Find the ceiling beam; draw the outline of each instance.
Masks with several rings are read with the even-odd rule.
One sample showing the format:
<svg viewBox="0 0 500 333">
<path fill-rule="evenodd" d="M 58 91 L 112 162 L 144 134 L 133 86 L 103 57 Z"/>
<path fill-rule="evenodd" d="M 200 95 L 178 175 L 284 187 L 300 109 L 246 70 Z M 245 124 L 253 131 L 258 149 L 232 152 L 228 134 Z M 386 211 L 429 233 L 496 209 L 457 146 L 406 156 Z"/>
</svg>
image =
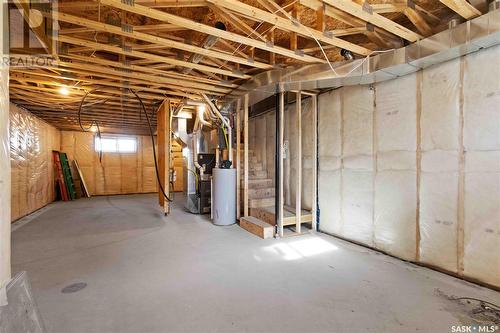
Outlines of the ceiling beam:
<svg viewBox="0 0 500 333">
<path fill-rule="evenodd" d="M 481 12 L 465 0 L 440 0 L 441 4 L 442 3 L 467 20 L 477 17 L 481 15 Z"/>
<path fill-rule="evenodd" d="M 177 41 L 144 33 L 138 31 L 140 27 L 134 27 L 132 31 L 129 31 L 113 25 L 106 24 L 60 12 L 57 13 L 58 20 L 69 23 L 74 24 L 104 32 L 111 33 L 118 35 L 152 43 L 156 45 L 161 45 L 167 48 L 173 48 L 195 53 L 200 54 L 207 57 L 211 57 L 233 62 L 253 67 L 264 69 L 269 69 L 273 67 L 264 63 L 256 62 L 252 62 L 247 59 L 216 51 L 192 45 L 187 44 Z"/>
<path fill-rule="evenodd" d="M 334 36 L 329 36 L 321 31 L 303 25 L 296 19 L 287 19 L 277 16 L 277 15 L 243 3 L 239 1 L 219 0 L 207 0 L 211 3 L 237 13 L 251 17 L 258 20 L 273 24 L 276 28 L 302 35 L 302 36 L 320 41 L 329 45 L 333 45 L 350 51 L 357 54 L 364 55 L 368 55 L 372 51 L 363 47 L 341 39 Z"/>
<path fill-rule="evenodd" d="M 129 50 L 120 47 L 104 44 L 82 39 L 66 36 L 59 36 L 58 38 L 59 42 L 64 42 L 70 44 L 87 47 L 90 47 L 96 50 L 100 50 L 130 57 L 140 58 L 165 63 L 171 65 L 191 68 L 213 73 L 225 75 L 238 78 L 249 79 L 250 76 L 239 73 L 233 72 L 212 67 L 188 62 L 171 58 L 143 52 L 139 51 Z"/>
<path fill-rule="evenodd" d="M 323 0 L 323 2 L 333 7 L 345 12 L 362 20 L 370 23 L 411 42 L 414 42 L 422 38 L 420 35 L 402 26 L 379 14 L 372 12 L 371 13 L 362 6 L 350 0 Z"/>
<path fill-rule="evenodd" d="M 310 56 L 296 53 L 288 49 L 281 47 L 272 45 L 259 40 L 255 40 L 232 32 L 222 30 L 175 15 L 137 4 L 131 4 L 116 0 L 100 0 L 101 4 L 124 10 L 161 21 L 184 27 L 191 30 L 222 38 L 258 48 L 267 51 L 276 53 L 294 59 L 310 63 L 326 63 L 324 60 Z"/>
</svg>

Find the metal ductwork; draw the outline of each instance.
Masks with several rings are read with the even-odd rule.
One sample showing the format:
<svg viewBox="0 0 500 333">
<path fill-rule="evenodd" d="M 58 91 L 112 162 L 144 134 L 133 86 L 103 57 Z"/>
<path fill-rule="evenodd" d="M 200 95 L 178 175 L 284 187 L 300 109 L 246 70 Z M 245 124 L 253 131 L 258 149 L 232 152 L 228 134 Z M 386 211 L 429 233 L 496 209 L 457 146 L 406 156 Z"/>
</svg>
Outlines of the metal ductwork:
<svg viewBox="0 0 500 333">
<path fill-rule="evenodd" d="M 219 38 L 219 37 L 214 36 L 210 35 L 206 37 L 201 46 L 202 48 L 206 49 L 210 49 L 216 43 Z M 197 64 L 204 58 L 204 55 L 194 53 L 189 57 L 188 62 L 192 63 Z M 215 28 L 219 29 L 220 30 L 226 30 L 226 28 L 225 24 L 219 21 L 215 23 Z M 183 74 L 187 74 L 191 72 L 193 68 L 185 68 L 182 72 Z"/>
<path fill-rule="evenodd" d="M 250 105 L 275 94 L 279 84 L 281 91 L 325 89 L 351 85 L 368 84 L 393 79 L 419 70 L 440 63 L 486 48 L 500 44 L 500 8 L 472 20 L 463 23 L 405 47 L 388 51 L 364 58 L 346 62 L 332 63 L 333 71 L 328 64 L 317 64 L 273 70 L 261 73 L 257 75 L 247 83 L 234 90 L 227 98 L 228 102 L 238 98 L 245 94 L 249 94 Z"/>
</svg>

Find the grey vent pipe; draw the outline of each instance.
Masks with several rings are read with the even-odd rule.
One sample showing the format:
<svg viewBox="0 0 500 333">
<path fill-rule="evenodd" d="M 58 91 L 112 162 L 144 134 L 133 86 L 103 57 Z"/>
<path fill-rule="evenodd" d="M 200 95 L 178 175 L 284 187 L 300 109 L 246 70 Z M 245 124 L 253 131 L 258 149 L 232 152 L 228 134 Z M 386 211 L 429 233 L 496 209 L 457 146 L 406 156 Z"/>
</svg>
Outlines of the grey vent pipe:
<svg viewBox="0 0 500 333">
<path fill-rule="evenodd" d="M 219 37 L 214 36 L 210 35 L 206 37 L 201 46 L 202 48 L 206 49 L 210 49 L 216 43 L 219 38 Z M 194 53 L 189 57 L 188 62 L 196 64 L 198 64 L 204 57 L 203 55 L 195 53 Z M 219 21 L 215 23 L 215 28 L 225 31 L 226 27 L 224 23 L 223 23 Z M 187 74 L 191 72 L 193 68 L 185 68 L 182 72 L 183 74 Z"/>
</svg>

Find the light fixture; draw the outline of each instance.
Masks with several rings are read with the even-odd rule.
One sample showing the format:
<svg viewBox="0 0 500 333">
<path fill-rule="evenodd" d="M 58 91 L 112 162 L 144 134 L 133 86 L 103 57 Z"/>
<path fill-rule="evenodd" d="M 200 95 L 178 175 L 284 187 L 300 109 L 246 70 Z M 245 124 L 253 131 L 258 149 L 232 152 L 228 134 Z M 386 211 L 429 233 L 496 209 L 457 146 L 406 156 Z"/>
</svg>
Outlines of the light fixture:
<svg viewBox="0 0 500 333">
<path fill-rule="evenodd" d="M 61 86 L 59 90 L 59 93 L 62 95 L 67 96 L 69 95 L 69 91 L 67 87 L 65 86 Z"/>
<path fill-rule="evenodd" d="M 90 131 L 94 133 L 97 132 L 97 126 L 96 125 L 93 125 L 90 127 Z"/>
</svg>

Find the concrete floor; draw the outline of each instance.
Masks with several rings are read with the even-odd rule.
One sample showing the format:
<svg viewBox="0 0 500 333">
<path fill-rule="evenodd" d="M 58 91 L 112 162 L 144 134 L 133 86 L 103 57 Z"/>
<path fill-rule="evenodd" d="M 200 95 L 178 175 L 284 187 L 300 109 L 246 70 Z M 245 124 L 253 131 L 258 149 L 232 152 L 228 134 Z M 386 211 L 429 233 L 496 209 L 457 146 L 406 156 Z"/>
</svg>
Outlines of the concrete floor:
<svg viewBox="0 0 500 333">
<path fill-rule="evenodd" d="M 169 218 L 163 218 L 156 207 L 156 197 L 152 195 L 98 197 L 66 203 L 59 202 L 49 206 L 13 232 L 13 272 L 26 270 L 31 280 L 35 296 L 49 332 L 353 332 L 452 332 L 452 325 L 473 324 L 471 309 L 458 301 L 450 300 L 451 296 L 472 296 L 500 303 L 500 293 L 345 242 L 323 234 L 314 234 L 280 240 L 258 238 L 235 225 L 227 227 L 215 227 L 205 217 L 185 213 L 178 202 Z M 79 282 L 88 283 L 86 288 L 74 293 L 61 293 L 64 286 Z"/>
</svg>

